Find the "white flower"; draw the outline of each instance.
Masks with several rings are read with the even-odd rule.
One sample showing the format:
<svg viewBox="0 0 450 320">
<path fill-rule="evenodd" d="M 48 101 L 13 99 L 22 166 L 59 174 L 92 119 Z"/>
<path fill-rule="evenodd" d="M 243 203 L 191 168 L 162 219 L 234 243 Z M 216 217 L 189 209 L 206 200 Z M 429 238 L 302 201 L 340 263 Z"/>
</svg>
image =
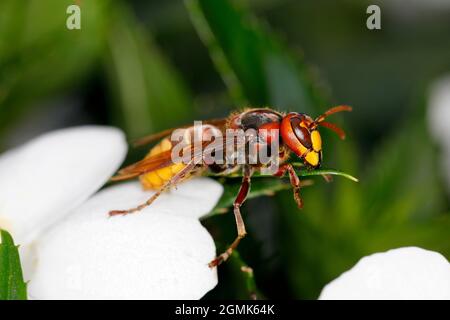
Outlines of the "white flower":
<svg viewBox="0 0 450 320">
<path fill-rule="evenodd" d="M 212 238 L 197 218 L 211 210 L 222 193 L 222 186 L 211 179 L 199 178 L 180 184 L 177 189 L 163 195 L 150 206 L 138 213 L 123 216 L 107 217 L 108 210 L 132 207 L 146 200 L 149 196 L 149 192 L 143 192 L 138 182 L 124 184 L 106 189 L 89 200 L 68 219 L 54 227 L 38 244 L 39 265 L 29 287 L 30 296 L 43 299 L 198 299 L 217 285 L 217 270 L 208 268 L 208 262 L 215 258 L 215 246 Z"/>
<path fill-rule="evenodd" d="M 405 247 L 371 255 L 363 258 L 351 269 L 327 285 L 323 290 L 319 298 L 323 300 L 346 299 L 440 299 L 450 299 L 450 264 L 441 254 L 415 247 Z"/>
<path fill-rule="evenodd" d="M 12 233 L 15 241 L 23 246 L 34 240 L 44 229 L 63 217 L 86 200 L 106 182 L 121 164 L 127 151 L 127 146 L 122 131 L 113 128 L 96 126 L 87 126 L 55 131 L 43 135 L 20 147 L 0 155 L 0 226 Z"/>
<path fill-rule="evenodd" d="M 197 219 L 210 211 L 222 194 L 222 186 L 213 180 L 205 178 L 193 179 L 179 185 L 178 189 L 164 194 L 150 207 L 139 213 L 126 216 L 108 217 L 109 210 L 132 207 L 144 201 L 151 196 L 151 192 L 144 192 L 137 181 L 109 187 L 90 198 L 111 177 L 121 164 L 128 149 L 122 131 L 109 127 L 88 126 L 52 132 L 37 138 L 23 146 L 0 156 L 0 227 L 9 230 L 21 248 L 21 257 L 30 297 L 36 299 L 162 299 L 166 298 L 183 299 L 198 299 L 217 284 L 217 270 L 208 268 L 207 263 L 216 256 L 213 239 Z"/>
</svg>

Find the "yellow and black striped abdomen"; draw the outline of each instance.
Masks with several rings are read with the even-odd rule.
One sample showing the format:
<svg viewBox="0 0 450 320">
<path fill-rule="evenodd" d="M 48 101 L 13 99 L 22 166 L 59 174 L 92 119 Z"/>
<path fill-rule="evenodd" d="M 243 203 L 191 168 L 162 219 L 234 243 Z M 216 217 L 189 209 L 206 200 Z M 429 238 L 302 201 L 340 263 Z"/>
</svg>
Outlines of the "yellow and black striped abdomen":
<svg viewBox="0 0 450 320">
<path fill-rule="evenodd" d="M 139 177 L 142 185 L 144 189 L 159 189 L 162 185 L 168 181 L 176 174 L 182 170 L 186 165 L 182 163 L 178 163 L 161 169 L 154 170 Z M 172 144 L 168 138 L 166 138 L 152 148 L 146 157 L 147 158 L 154 156 L 168 150 L 172 149 Z"/>
</svg>

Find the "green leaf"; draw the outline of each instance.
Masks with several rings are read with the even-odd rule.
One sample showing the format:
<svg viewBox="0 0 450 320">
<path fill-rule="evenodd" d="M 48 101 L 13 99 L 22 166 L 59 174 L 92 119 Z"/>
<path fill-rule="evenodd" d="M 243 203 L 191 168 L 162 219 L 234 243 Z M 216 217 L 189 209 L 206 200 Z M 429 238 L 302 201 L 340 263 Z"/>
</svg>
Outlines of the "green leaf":
<svg viewBox="0 0 450 320">
<path fill-rule="evenodd" d="M 26 284 L 24 283 L 18 250 L 18 246 L 15 246 L 12 238 L 9 233 L 1 229 L 0 231 L 0 300 L 27 300 L 27 293 Z"/>
<path fill-rule="evenodd" d="M 185 0 L 191 17 L 199 35 L 210 50 L 211 56 L 216 66 L 229 89 L 232 96 L 239 105 L 249 103 L 256 106 L 271 105 L 281 110 L 296 110 L 312 114 L 324 101 L 323 97 L 319 94 L 308 69 L 298 57 L 294 57 L 280 40 L 264 26 L 247 12 L 230 1 L 226 0 Z"/>
<path fill-rule="evenodd" d="M 305 177 L 314 176 L 321 175 L 319 176 L 328 175 L 334 175 L 343 177 L 350 180 L 354 182 L 358 182 L 359 180 L 355 177 L 347 173 L 342 172 L 334 169 L 317 169 L 315 170 L 306 170 L 296 171 L 299 177 Z M 293 163 L 294 166 L 303 166 L 303 164 L 299 163 Z"/>
<path fill-rule="evenodd" d="M 108 35 L 108 45 L 109 53 L 105 60 L 105 64 L 112 95 L 116 104 L 115 122 L 119 124 L 128 134 L 130 138 L 135 139 L 147 134 L 152 133 L 192 121 L 192 112 L 193 108 L 192 99 L 188 90 L 180 77 L 160 52 L 151 39 L 150 35 L 143 30 L 132 13 L 124 6 L 118 6 L 118 10 L 113 13 L 115 22 Z"/>
<path fill-rule="evenodd" d="M 261 175 L 260 173 L 255 173 L 253 177 L 250 191 L 246 199 L 250 199 L 262 196 L 272 196 L 281 191 L 291 189 L 290 183 L 285 180 L 278 178 Z M 205 218 L 218 214 L 227 212 L 229 207 L 231 207 L 239 191 L 241 183 L 241 179 L 238 179 L 241 175 L 237 173 L 221 179 L 221 181 L 224 185 L 224 192 L 216 206 L 211 213 L 204 217 Z M 349 174 L 332 169 L 318 169 L 316 170 L 295 170 L 299 178 L 306 177 L 329 175 L 335 175 L 340 176 L 355 182 L 359 180 Z M 302 179 L 302 187 L 310 185 L 312 181 Z M 294 166 L 303 166 L 301 163 L 293 163 Z"/>
<path fill-rule="evenodd" d="M 12 125 L 14 121 L 30 108 L 38 104 L 39 100 L 45 99 L 57 93 L 66 91 L 86 77 L 95 65 L 106 44 L 105 33 L 108 27 L 110 6 L 109 0 L 87 1 L 81 4 L 81 30 L 68 30 L 66 26 L 66 20 L 68 16 L 66 12 L 67 7 L 74 4 L 72 0 L 30 0 L 26 1 L 8 0 L 1 0 L 0 5 L 0 130 L 4 130 Z"/>
<path fill-rule="evenodd" d="M 290 184 L 281 179 L 273 178 L 260 178 L 252 180 L 251 189 L 246 199 L 250 199 L 265 195 L 266 196 L 273 196 L 277 192 L 282 190 L 286 190 L 291 188 Z M 221 179 L 224 184 L 224 192 L 222 196 L 214 209 L 206 216 L 203 218 L 207 218 L 214 215 L 223 213 L 227 212 L 230 207 L 232 207 L 234 201 L 239 191 L 241 183 L 241 179 L 234 178 Z"/>
</svg>

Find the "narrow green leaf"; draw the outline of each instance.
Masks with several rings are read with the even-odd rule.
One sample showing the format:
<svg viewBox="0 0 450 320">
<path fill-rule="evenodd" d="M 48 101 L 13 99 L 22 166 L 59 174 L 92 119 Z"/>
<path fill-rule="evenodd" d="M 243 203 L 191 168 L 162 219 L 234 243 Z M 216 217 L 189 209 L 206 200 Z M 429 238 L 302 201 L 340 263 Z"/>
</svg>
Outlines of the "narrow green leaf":
<svg viewBox="0 0 450 320">
<path fill-rule="evenodd" d="M 20 261 L 18 250 L 18 246 L 15 246 L 12 238 L 9 233 L 0 229 L 0 300 L 27 300 L 27 293 L 26 284 L 24 283 Z"/>
<path fill-rule="evenodd" d="M 290 184 L 285 181 L 281 179 L 275 178 L 269 178 L 261 177 L 252 181 L 251 189 L 248 195 L 247 199 L 250 199 L 265 195 L 266 196 L 273 196 L 277 192 L 282 190 L 286 190 L 291 188 Z M 232 205 L 239 191 L 241 183 L 241 179 L 237 178 L 229 178 L 221 180 L 224 182 L 224 192 L 222 196 L 214 209 L 206 216 L 203 218 L 207 218 L 214 215 L 223 213 L 227 212 Z"/>
<path fill-rule="evenodd" d="M 31 0 L 27 1 L 3 0 L 0 3 L 0 131 L 5 130 L 13 125 L 13 121 L 20 117 L 24 112 L 38 104 L 40 100 L 65 91 L 77 84 L 88 75 L 98 60 L 106 44 L 105 31 L 108 27 L 110 6 L 110 0 L 86 1 L 81 6 L 81 30 L 68 30 L 66 26 L 66 19 L 70 15 L 66 14 L 67 6 L 75 4 L 73 0 Z"/>
<path fill-rule="evenodd" d="M 262 175 L 259 173 L 255 173 L 252 180 L 251 189 L 247 198 L 250 199 L 262 196 L 272 196 L 280 191 L 290 189 L 292 188 L 288 181 L 278 178 Z M 237 195 L 241 184 L 241 179 L 238 179 L 241 175 L 237 173 L 225 178 L 220 179 L 224 185 L 224 192 L 216 206 L 211 213 L 203 218 L 206 218 L 216 214 L 227 212 L 228 208 L 232 206 Z M 358 179 L 348 174 L 332 169 L 319 169 L 317 170 L 296 170 L 297 174 L 300 178 L 307 177 L 329 175 L 334 175 L 341 176 L 357 183 Z M 302 185 L 305 186 L 311 185 L 312 181 L 302 179 Z M 302 164 L 295 163 L 296 167 Z"/>
<path fill-rule="evenodd" d="M 239 105 L 249 103 L 256 106 L 271 105 L 281 110 L 297 110 L 313 114 L 324 101 L 317 89 L 307 67 L 301 62 L 299 57 L 294 57 L 279 39 L 255 18 L 242 8 L 227 0 L 185 0 L 193 22 L 200 36 L 209 49 L 215 63 L 229 89 L 232 96 Z"/>
<path fill-rule="evenodd" d="M 334 175 L 341 176 L 355 182 L 360 182 L 357 178 L 347 173 L 334 169 L 329 168 L 327 169 L 322 169 L 306 170 L 308 169 L 300 170 L 297 169 L 305 166 L 301 163 L 291 163 L 296 170 L 297 175 L 300 177 L 321 176 L 328 175 Z M 262 177 L 274 177 L 271 175 L 264 175 L 259 172 L 255 172 L 252 176 L 253 178 Z M 233 178 L 238 177 L 242 177 L 242 173 L 237 172 L 229 175 L 226 177 L 231 177 Z M 210 174 L 210 176 L 219 176 L 221 175 Z"/>
<path fill-rule="evenodd" d="M 116 101 L 116 108 L 115 121 L 125 129 L 131 139 L 135 139 L 147 134 L 192 121 L 192 99 L 188 90 L 181 78 L 152 41 L 151 36 L 141 28 L 134 15 L 124 5 L 118 5 L 118 10 L 114 12 L 115 22 L 108 36 L 108 46 L 109 54 L 104 61 L 112 93 Z"/>
<path fill-rule="evenodd" d="M 320 176 L 327 175 L 335 175 L 340 176 L 355 182 L 356 182 L 360 181 L 355 177 L 347 173 L 342 172 L 334 169 L 318 169 L 314 170 L 305 170 L 297 171 L 298 176 L 300 177 L 304 177 L 322 175 Z M 303 166 L 303 164 L 299 163 L 293 163 L 294 166 Z"/>
</svg>

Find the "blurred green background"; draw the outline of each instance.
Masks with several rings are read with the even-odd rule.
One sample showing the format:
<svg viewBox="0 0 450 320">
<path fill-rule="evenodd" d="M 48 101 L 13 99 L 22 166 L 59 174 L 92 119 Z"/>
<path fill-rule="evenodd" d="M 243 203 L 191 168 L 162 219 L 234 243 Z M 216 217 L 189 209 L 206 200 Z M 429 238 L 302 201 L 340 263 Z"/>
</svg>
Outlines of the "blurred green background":
<svg viewBox="0 0 450 320">
<path fill-rule="evenodd" d="M 290 190 L 279 192 L 274 196 L 249 200 L 243 209 L 249 234 L 231 260 L 219 268 L 219 285 L 204 298 L 230 298 L 317 298 L 323 286 L 368 254 L 401 246 L 414 245 L 438 251 L 450 258 L 450 228 L 449 203 L 438 161 L 439 150 L 429 137 L 426 119 L 427 88 L 432 80 L 450 71 L 450 9 L 426 1 L 296 0 L 218 0 L 156 1 L 80 0 L 82 30 L 68 30 L 66 8 L 75 1 L 57 0 L 1 0 L 0 5 L 0 151 L 16 146 L 42 132 L 69 126 L 94 123 L 118 126 L 124 130 L 130 139 L 199 119 L 227 116 L 230 111 L 247 106 L 269 106 L 282 111 L 300 111 L 315 116 L 335 104 L 350 104 L 355 108 L 353 113 L 335 117 L 346 130 L 349 138 L 343 142 L 324 130 L 324 167 L 342 170 L 361 178 L 358 184 L 339 178 L 328 184 L 320 179 L 302 191 L 305 204 L 303 211 L 297 209 Z M 220 247 L 232 241 L 236 233 L 232 213 L 218 215 L 218 211 L 203 221 Z M 370 3 L 381 6 L 382 30 L 368 30 L 366 8 Z M 236 188 L 237 180 L 227 179 L 223 182 L 229 195 Z M 127 163 L 137 159 L 147 150 L 131 150 Z M 253 275 L 240 270 L 245 264 L 253 268 Z M 271 182 L 264 193 L 270 193 L 276 184 Z"/>
</svg>

